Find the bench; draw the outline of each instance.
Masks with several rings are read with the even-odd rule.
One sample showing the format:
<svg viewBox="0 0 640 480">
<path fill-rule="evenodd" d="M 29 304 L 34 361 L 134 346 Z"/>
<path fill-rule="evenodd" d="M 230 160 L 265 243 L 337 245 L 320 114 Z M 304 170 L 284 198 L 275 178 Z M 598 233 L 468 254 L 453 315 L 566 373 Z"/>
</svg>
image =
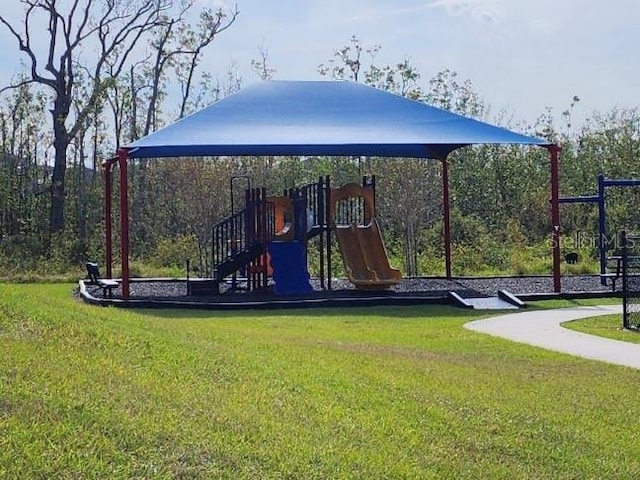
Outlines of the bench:
<svg viewBox="0 0 640 480">
<path fill-rule="evenodd" d="M 612 287 L 612 291 L 616 291 L 616 283 L 618 279 L 622 278 L 623 270 L 623 256 L 612 256 L 606 258 L 606 273 L 599 275 L 606 280 L 610 281 Z M 640 257 L 636 256 L 629 256 L 627 259 L 627 269 L 637 270 L 640 269 Z"/>
<path fill-rule="evenodd" d="M 119 287 L 120 285 L 119 281 L 108 279 L 101 279 L 99 269 L 97 263 L 93 262 L 87 262 L 85 265 L 86 267 L 89 284 L 99 286 L 103 291 L 103 298 L 112 298 L 112 290 Z"/>
</svg>

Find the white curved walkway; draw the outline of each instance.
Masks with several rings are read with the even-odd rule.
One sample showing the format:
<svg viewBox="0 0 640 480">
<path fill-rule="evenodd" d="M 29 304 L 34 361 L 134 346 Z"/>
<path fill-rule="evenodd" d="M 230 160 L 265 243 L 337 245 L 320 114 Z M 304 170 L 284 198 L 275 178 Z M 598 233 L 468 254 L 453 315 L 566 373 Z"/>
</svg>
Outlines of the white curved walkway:
<svg viewBox="0 0 640 480">
<path fill-rule="evenodd" d="M 597 316 L 622 313 L 622 306 L 591 306 L 583 307 L 530 311 L 504 315 L 466 323 L 464 327 L 471 330 L 551 350 L 600 361 L 640 369 L 640 344 L 625 342 L 591 335 L 563 328 L 560 324 L 567 321 Z"/>
</svg>

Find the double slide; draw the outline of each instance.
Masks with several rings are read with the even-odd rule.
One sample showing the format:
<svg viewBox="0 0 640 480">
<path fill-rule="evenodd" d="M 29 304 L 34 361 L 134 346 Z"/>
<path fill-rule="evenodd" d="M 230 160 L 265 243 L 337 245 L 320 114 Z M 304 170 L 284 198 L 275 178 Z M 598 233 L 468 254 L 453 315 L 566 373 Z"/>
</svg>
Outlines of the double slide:
<svg viewBox="0 0 640 480">
<path fill-rule="evenodd" d="M 400 282 L 402 275 L 400 271 L 391 267 L 378 223 L 374 214 L 373 192 L 356 184 L 350 184 L 332 191 L 332 224 L 342 256 L 346 273 L 350 281 L 359 289 L 365 289 L 378 290 L 390 287 Z M 355 204 L 361 213 L 362 221 L 353 220 L 358 215 L 351 215 L 349 224 L 340 220 L 340 209 L 337 203 L 349 200 L 349 207 L 352 211 Z M 353 203 L 353 199 L 363 199 Z"/>
</svg>

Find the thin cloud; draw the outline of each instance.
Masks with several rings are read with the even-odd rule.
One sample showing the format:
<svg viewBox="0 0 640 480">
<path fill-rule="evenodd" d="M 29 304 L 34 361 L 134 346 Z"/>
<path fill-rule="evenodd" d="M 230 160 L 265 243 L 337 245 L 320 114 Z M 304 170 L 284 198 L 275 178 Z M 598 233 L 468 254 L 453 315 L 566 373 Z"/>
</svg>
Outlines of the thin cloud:
<svg viewBox="0 0 640 480">
<path fill-rule="evenodd" d="M 196 0 L 196 2 L 202 7 L 206 8 L 210 8 L 226 10 L 231 10 L 231 5 L 225 0 Z"/>
<path fill-rule="evenodd" d="M 454 16 L 471 15 L 474 19 L 483 23 L 487 23 L 496 24 L 500 22 L 504 16 L 502 9 L 498 5 L 496 0 L 436 0 L 429 5 L 433 7 L 444 7 L 450 15 Z"/>
<path fill-rule="evenodd" d="M 433 5 L 430 2 L 425 4 L 417 5 L 412 7 L 408 7 L 385 11 L 381 11 L 373 13 L 366 15 L 359 15 L 352 17 L 352 20 L 361 21 L 366 21 L 377 20 L 382 18 L 386 18 L 396 16 L 400 16 L 432 8 Z"/>
<path fill-rule="evenodd" d="M 445 8 L 450 16 L 454 16 L 471 15 L 474 19 L 483 23 L 488 23 L 495 24 L 500 22 L 504 15 L 495 0 L 437 0 L 426 3 L 419 4 L 414 6 L 375 12 L 364 15 L 358 15 L 351 18 L 355 21 L 369 21 L 378 20 L 384 18 L 402 16 L 434 8 Z"/>
<path fill-rule="evenodd" d="M 554 33 L 558 31 L 558 27 L 554 22 L 547 19 L 537 19 L 529 21 L 529 30 L 535 34 L 548 35 Z"/>
</svg>

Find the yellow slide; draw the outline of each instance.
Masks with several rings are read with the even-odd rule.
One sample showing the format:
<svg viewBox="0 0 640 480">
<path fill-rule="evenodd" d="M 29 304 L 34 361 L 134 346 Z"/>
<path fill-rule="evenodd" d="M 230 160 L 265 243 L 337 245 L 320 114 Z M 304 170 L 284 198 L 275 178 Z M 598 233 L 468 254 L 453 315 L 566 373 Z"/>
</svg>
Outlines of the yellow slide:
<svg viewBox="0 0 640 480">
<path fill-rule="evenodd" d="M 376 289 L 387 288 L 401 282 L 401 271 L 391 268 L 379 227 L 374 216 L 367 225 L 336 225 L 334 228 L 348 278 L 358 289 Z"/>
<path fill-rule="evenodd" d="M 373 190 L 355 183 L 351 183 L 330 191 L 330 207 L 329 214 L 330 222 L 336 235 L 346 272 L 349 279 L 358 289 L 368 289 L 373 290 L 387 288 L 401 282 L 401 271 L 391 268 L 378 224 L 375 217 L 375 203 Z M 336 219 L 339 211 L 338 202 L 350 202 L 354 199 L 361 199 L 362 203 L 358 205 L 349 203 L 345 206 L 348 214 L 350 208 L 352 215 L 342 216 L 342 223 Z M 359 210 L 364 215 L 354 222 L 354 217 L 360 217 L 352 214 Z"/>
</svg>

